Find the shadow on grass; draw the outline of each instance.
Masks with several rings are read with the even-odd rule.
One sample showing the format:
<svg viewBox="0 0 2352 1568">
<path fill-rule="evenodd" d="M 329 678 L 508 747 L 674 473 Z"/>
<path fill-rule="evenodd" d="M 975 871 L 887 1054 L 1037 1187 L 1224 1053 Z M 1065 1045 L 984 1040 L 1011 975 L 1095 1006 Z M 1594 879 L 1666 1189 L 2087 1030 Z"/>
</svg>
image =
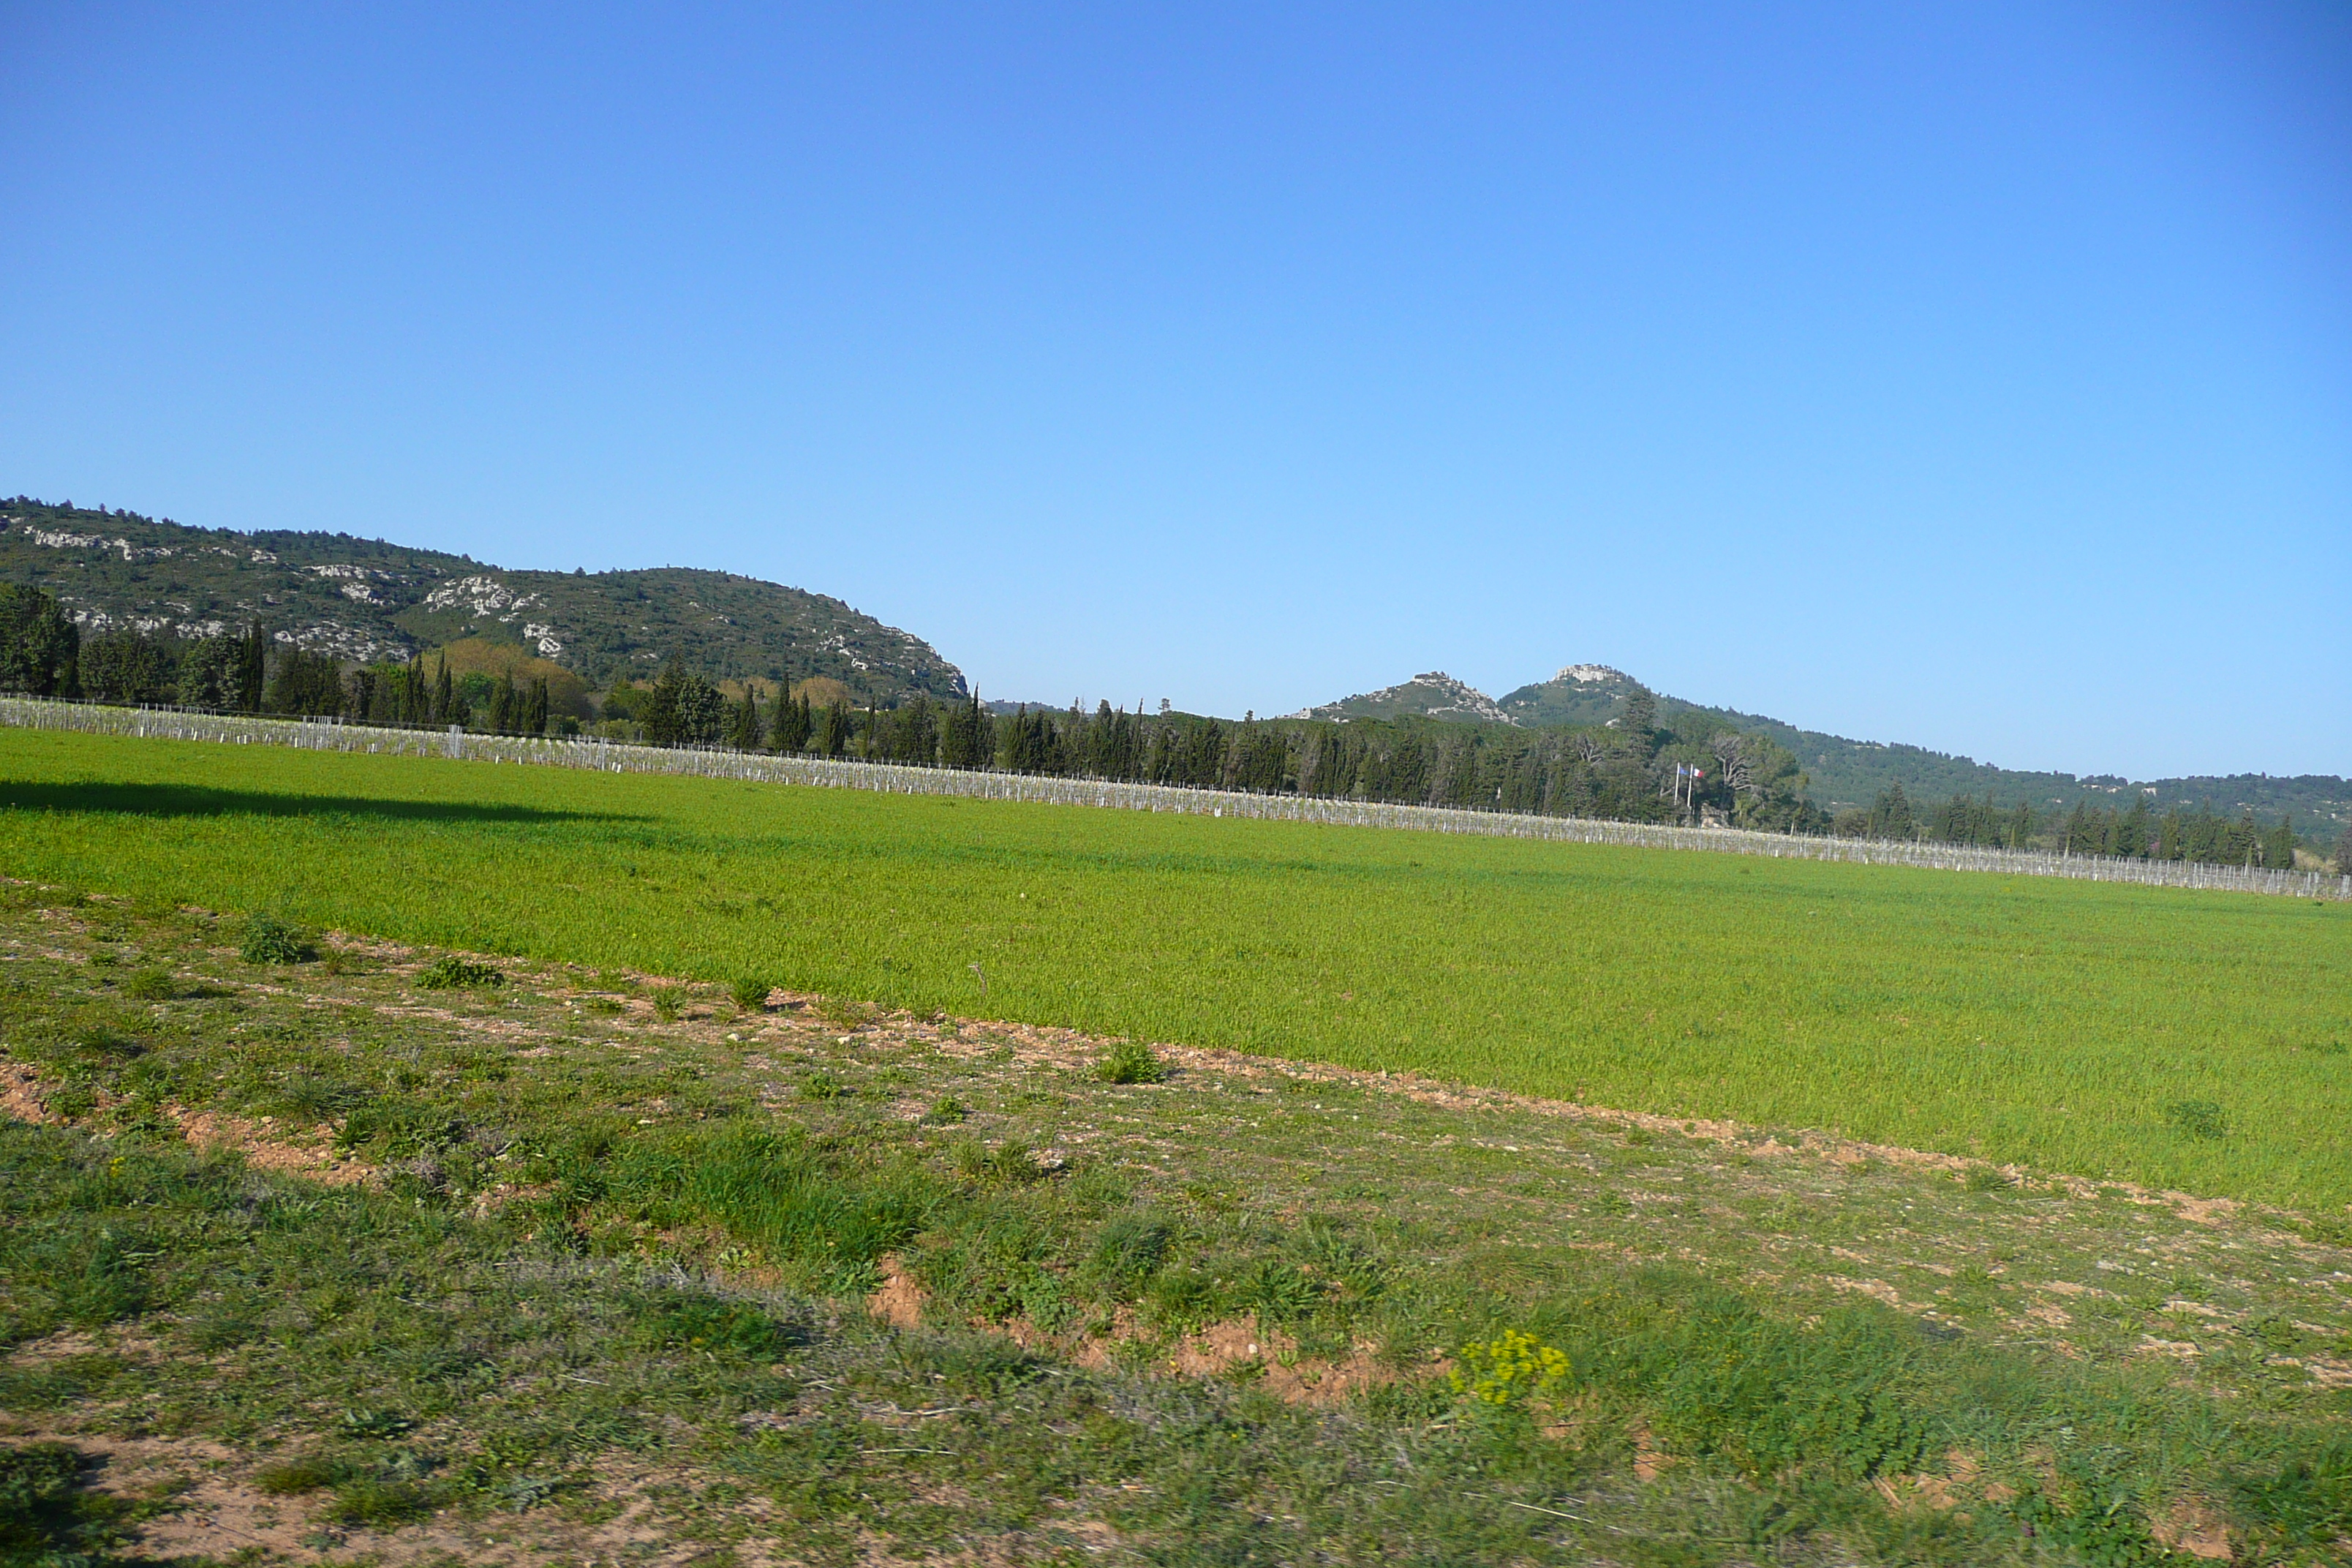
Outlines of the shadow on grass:
<svg viewBox="0 0 2352 1568">
<path fill-rule="evenodd" d="M 357 816 L 398 821 L 498 822 L 527 824 L 588 821 L 625 822 L 644 819 L 621 814 L 584 812 L 486 803 L 407 800 L 299 794 L 282 794 L 168 784 L 96 783 L 37 783 L 0 780 L 0 810 L 173 817 L 237 816 Z"/>
</svg>

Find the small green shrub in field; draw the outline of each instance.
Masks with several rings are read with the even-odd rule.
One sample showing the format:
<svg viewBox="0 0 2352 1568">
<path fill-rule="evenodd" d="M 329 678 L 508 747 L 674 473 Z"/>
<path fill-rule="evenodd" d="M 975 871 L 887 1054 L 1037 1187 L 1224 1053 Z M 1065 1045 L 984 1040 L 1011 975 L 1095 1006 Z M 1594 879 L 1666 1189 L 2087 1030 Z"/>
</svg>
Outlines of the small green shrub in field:
<svg viewBox="0 0 2352 1568">
<path fill-rule="evenodd" d="M 440 959 L 418 974 L 415 984 L 420 989 L 437 989 L 504 986 L 506 975 L 494 966 L 447 955 Z"/>
<path fill-rule="evenodd" d="M 1551 1397 L 1566 1386 L 1573 1371 L 1568 1355 L 1522 1331 L 1507 1330 L 1495 1340 L 1465 1343 L 1455 1358 L 1456 1367 L 1449 1375 L 1454 1390 L 1485 1405 L 1500 1408 L 1524 1404 L 1532 1399 Z"/>
<path fill-rule="evenodd" d="M 1964 1179 L 1965 1189 L 1972 1193 L 1989 1193 L 2007 1190 L 2013 1184 L 2011 1178 L 1997 1167 L 1979 1166 L 1969 1169 Z"/>
<path fill-rule="evenodd" d="M 672 986 L 654 987 L 648 994 L 654 1012 L 665 1022 L 675 1021 L 679 1016 L 683 1005 L 684 994 L 680 988 Z"/>
<path fill-rule="evenodd" d="M 583 1006 L 585 1011 L 603 1016 L 616 1016 L 625 1012 L 625 1005 L 617 998 L 603 995 L 593 995 L 583 1000 Z"/>
<path fill-rule="evenodd" d="M 259 1489 L 270 1495 L 299 1495 L 338 1484 L 351 1478 L 352 1469 L 349 1462 L 319 1455 L 307 1455 L 262 1468 L 254 1478 Z"/>
<path fill-rule="evenodd" d="M 1166 1076 L 1166 1066 L 1148 1046 L 1129 1039 L 1114 1043 L 1097 1062 L 1094 1075 L 1101 1081 L 1112 1084 L 1144 1084 L 1160 1082 Z"/>
<path fill-rule="evenodd" d="M 1020 1184 L 1036 1181 L 1050 1173 L 1025 1142 L 1009 1139 L 992 1149 L 975 1139 L 966 1138 L 955 1143 L 954 1159 L 959 1173 L 971 1180 L 991 1184 Z"/>
<path fill-rule="evenodd" d="M 289 964 L 302 963 L 312 954 L 294 929 L 272 915 L 258 912 L 246 921 L 239 955 L 247 963 L 258 964 Z"/>
<path fill-rule="evenodd" d="M 407 1523 L 431 1515 L 443 1500 L 443 1488 L 426 1483 L 364 1478 L 341 1487 L 326 1514 L 334 1522 L 348 1526 L 383 1528 Z"/>
<path fill-rule="evenodd" d="M 962 1122 L 969 1114 L 968 1108 L 954 1096 L 942 1096 L 933 1103 L 926 1119 L 937 1124 L 951 1125 Z"/>
<path fill-rule="evenodd" d="M 43 1107 L 49 1114 L 69 1120 L 77 1120 L 89 1115 L 98 1108 L 97 1091 L 89 1083 L 66 1083 L 49 1091 L 43 1099 Z"/>
<path fill-rule="evenodd" d="M 828 1100 L 840 1098 L 848 1092 L 846 1087 L 838 1079 L 828 1073 L 818 1071 L 810 1074 L 800 1081 L 800 1091 L 803 1098 L 814 1100 Z"/>
<path fill-rule="evenodd" d="M 179 993 L 179 986 L 172 983 L 172 972 L 167 969 L 143 969 L 122 980 L 122 993 L 133 1002 L 167 1002 Z"/>
<path fill-rule="evenodd" d="M 730 983 L 730 991 L 731 998 L 740 1009 L 747 1013 L 765 1011 L 768 997 L 773 988 L 767 979 L 756 977 L 740 977 Z"/>
<path fill-rule="evenodd" d="M 347 1408 L 341 1414 L 336 1425 L 344 1434 L 359 1437 L 385 1437 L 397 1436 L 412 1429 L 415 1425 L 413 1421 L 396 1412 L 374 1408 Z"/>
<path fill-rule="evenodd" d="M 135 1058 L 147 1053 L 147 1046 L 143 1041 L 111 1029 L 100 1027 L 81 1031 L 72 1037 L 73 1051 L 77 1056 L 99 1061 L 123 1061 Z"/>
<path fill-rule="evenodd" d="M 2165 1107 L 2165 1119 L 2179 1131 L 2194 1139 L 2219 1140 L 2228 1136 L 2228 1121 L 2222 1108 L 2214 1102 L 2197 1100 L 2181 1100 Z"/>
</svg>

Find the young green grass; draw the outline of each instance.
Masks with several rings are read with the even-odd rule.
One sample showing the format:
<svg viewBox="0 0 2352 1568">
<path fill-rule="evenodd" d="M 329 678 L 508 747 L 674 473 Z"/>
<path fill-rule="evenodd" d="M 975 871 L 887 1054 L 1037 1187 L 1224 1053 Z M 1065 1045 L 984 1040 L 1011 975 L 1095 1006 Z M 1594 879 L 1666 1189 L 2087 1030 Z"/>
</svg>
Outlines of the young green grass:
<svg viewBox="0 0 2352 1568">
<path fill-rule="evenodd" d="M 17 1108 L 73 1125 L 0 1123 L 0 1468 L 43 1513 L 38 1551 L 101 1552 L 135 1521 L 91 1488 L 81 1442 L 173 1435 L 347 1559 L 578 1561 L 624 1500 L 638 1533 L 676 1555 L 779 1541 L 812 1564 L 971 1554 L 1180 1565 L 1244 1562 L 2158 1563 L 2158 1531 L 2189 1509 L 2225 1523 L 2248 1557 L 2321 1562 L 2351 1520 L 2344 1252 L 2253 1214 L 2190 1216 L 2146 1194 L 2107 1194 L 1791 1152 L 1752 1132 L 1725 1141 L 1209 1053 L 1169 1051 L 1160 1082 L 1105 1082 L 1094 1070 L 1108 1042 L 870 1009 L 849 1038 L 801 992 L 751 1023 L 728 1011 L 581 1016 L 581 969 L 512 963 L 503 989 L 451 988 L 418 1007 L 413 975 L 457 954 L 373 950 L 363 973 L 247 967 L 212 919 L 0 895 L 0 1063 Z M 196 1119 L 326 1161 L 339 1148 L 376 1174 L 328 1186 L 181 1142 Z M 131 997 L 87 959 L 121 944 L 190 982 L 165 1003 Z M 854 1299 L 887 1279 L 928 1292 L 917 1327 L 885 1330 Z M 1181 1372 L 1206 1335 L 1228 1336 L 1219 1363 Z M 1922 1501 L 1917 1475 L 1958 1489 L 1956 1509 Z"/>
<path fill-rule="evenodd" d="M 1838 1129 L 1857 1137 L 2214 1194 L 2334 1208 L 2352 1200 L 2352 1151 L 2338 1135 L 2352 1107 L 2352 910 L 2244 895 L 772 786 L 11 731 L 0 736 L 0 869 L 13 876 L 239 911 L 273 910 L 307 925 L 720 982 L 752 973 L 831 994 L 1471 1081 L 1668 1114 Z"/>
</svg>

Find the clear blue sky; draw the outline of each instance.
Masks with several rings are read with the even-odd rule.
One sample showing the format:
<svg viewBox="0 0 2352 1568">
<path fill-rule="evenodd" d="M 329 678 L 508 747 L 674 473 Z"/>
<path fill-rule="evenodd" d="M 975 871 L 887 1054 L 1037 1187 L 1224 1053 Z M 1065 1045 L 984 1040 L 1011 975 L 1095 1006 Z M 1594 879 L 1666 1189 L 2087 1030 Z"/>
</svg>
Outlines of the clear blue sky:
<svg viewBox="0 0 2352 1568">
<path fill-rule="evenodd" d="M 824 590 L 930 639 L 992 695 L 1280 711 L 1441 668 L 1496 693 L 1577 660 L 1618 664 L 1664 690 L 1844 732 L 2074 771 L 2352 773 L 2352 10 L 2341 5 L 2006 5 L 1096 7 L 0 6 L 0 488 L 212 525 L 340 529 L 541 568 L 692 563 Z"/>
</svg>

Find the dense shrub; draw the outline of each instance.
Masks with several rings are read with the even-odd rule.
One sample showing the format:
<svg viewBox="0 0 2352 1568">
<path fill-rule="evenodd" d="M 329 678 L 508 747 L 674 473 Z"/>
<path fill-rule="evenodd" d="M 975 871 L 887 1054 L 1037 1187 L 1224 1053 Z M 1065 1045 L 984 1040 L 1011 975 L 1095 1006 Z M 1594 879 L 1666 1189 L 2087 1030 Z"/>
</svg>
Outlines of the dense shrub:
<svg viewBox="0 0 2352 1568">
<path fill-rule="evenodd" d="M 499 987 L 505 984 L 504 973 L 492 965 L 463 960 L 449 954 L 438 960 L 417 975 L 416 985 L 427 989 L 446 989 L 466 987 Z"/>
</svg>

